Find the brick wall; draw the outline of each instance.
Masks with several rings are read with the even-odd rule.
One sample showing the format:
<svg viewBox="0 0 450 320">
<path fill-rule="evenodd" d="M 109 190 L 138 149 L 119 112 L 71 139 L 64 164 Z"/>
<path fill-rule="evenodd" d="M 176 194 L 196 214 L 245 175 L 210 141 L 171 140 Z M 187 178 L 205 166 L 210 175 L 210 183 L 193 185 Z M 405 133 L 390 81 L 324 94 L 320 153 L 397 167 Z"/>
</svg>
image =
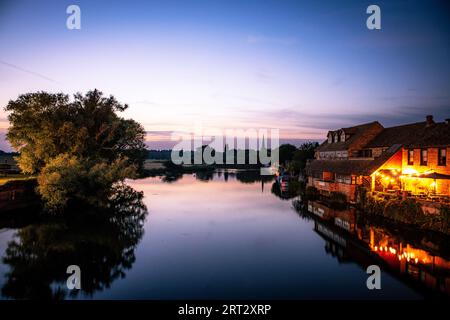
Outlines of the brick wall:
<svg viewBox="0 0 450 320">
<path fill-rule="evenodd" d="M 355 201 L 355 197 L 356 185 L 342 183 L 332 182 L 326 182 L 318 180 L 313 179 L 311 184 L 319 190 L 330 192 L 339 192 L 344 193 L 347 197 L 349 202 L 350 201 Z"/>
<path fill-rule="evenodd" d="M 438 166 L 438 148 L 427 148 L 428 152 L 428 157 L 427 166 L 420 166 L 420 156 L 421 148 L 414 148 L 413 165 L 408 165 L 408 149 L 403 149 L 402 153 L 403 157 L 402 161 L 403 169 L 404 170 L 408 168 L 413 169 L 420 173 L 432 170 L 434 172 L 443 174 L 450 175 L 450 156 L 449 158 L 450 148 L 448 147 L 446 148 L 447 158 L 446 166 Z M 445 194 L 450 195 L 450 180 L 441 180 L 437 179 L 436 182 L 436 192 L 439 194 Z"/>
</svg>

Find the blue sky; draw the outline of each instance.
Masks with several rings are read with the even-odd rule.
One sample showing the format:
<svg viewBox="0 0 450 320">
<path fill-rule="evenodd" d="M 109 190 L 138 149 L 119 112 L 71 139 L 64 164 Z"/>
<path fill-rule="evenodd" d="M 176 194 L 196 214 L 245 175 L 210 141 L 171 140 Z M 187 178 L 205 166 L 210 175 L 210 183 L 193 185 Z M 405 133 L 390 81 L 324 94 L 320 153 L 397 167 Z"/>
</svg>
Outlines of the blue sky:
<svg viewBox="0 0 450 320">
<path fill-rule="evenodd" d="M 8 101 L 23 93 L 43 90 L 70 94 L 97 88 L 131 106 L 124 116 L 134 118 L 145 126 L 152 147 L 164 147 L 171 132 L 177 130 L 191 130 L 196 123 L 213 128 L 279 128 L 283 139 L 322 139 L 329 129 L 377 120 L 386 126 L 423 120 L 426 114 L 434 114 L 439 121 L 450 116 L 450 6 L 442 1 L 218 1 L 169 1 L 20 1 L 0 0 L 0 105 L 5 106 Z M 366 9 L 371 3 L 381 7 L 382 30 L 366 29 Z M 81 30 L 67 30 L 66 25 L 66 7 L 75 3 L 81 7 Z M 0 149 L 8 149 L 2 138 L 8 125 L 3 109 L 0 113 Z"/>
</svg>

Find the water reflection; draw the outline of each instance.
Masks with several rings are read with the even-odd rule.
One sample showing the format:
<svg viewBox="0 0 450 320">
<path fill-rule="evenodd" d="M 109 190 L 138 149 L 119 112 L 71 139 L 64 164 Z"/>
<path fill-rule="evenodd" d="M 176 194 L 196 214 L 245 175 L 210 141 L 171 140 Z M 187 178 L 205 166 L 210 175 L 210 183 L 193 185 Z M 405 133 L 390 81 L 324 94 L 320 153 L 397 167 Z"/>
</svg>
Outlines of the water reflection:
<svg viewBox="0 0 450 320">
<path fill-rule="evenodd" d="M 54 299 L 90 297 L 104 299 L 114 298 L 143 299 L 260 299 L 317 299 L 365 298 L 369 299 L 414 298 L 430 295 L 434 292 L 449 293 L 449 240 L 432 234 L 390 226 L 379 221 L 369 221 L 354 209 L 334 210 L 318 202 L 305 203 L 295 202 L 298 211 L 292 209 L 292 198 L 297 192 L 281 189 L 271 177 L 260 177 L 259 171 L 221 170 L 211 174 L 189 174 L 150 178 L 127 182 L 140 193 L 126 186 L 111 200 L 109 209 L 77 211 L 63 218 L 45 218 L 39 215 L 0 220 L 0 251 L 2 258 L 0 265 L 0 282 L 2 298 L 25 298 Z M 82 273 L 82 292 L 66 290 L 66 267 L 73 264 L 80 265 Z M 367 290 L 365 269 L 372 264 L 377 264 L 383 269 L 382 290 Z M 152 219 L 143 226 L 147 212 L 146 205 L 152 213 Z"/>
<path fill-rule="evenodd" d="M 352 208 L 344 210 L 335 210 L 320 202 L 308 201 L 307 211 L 315 217 L 314 230 L 326 240 L 325 251 L 342 262 L 349 261 L 355 261 L 364 268 L 371 264 L 377 264 L 390 273 L 412 287 L 431 295 L 441 293 L 450 296 L 450 250 L 448 237 L 434 233 L 386 225 L 381 221 L 368 221 L 363 214 Z"/>
<path fill-rule="evenodd" d="M 278 181 L 276 181 L 272 184 L 271 189 L 271 193 L 277 197 L 283 200 L 290 200 L 295 198 L 298 197 L 300 191 L 301 183 L 297 181 L 291 181 L 288 186 L 281 185 Z"/>
<path fill-rule="evenodd" d="M 219 179 L 227 182 L 231 178 L 235 179 L 240 182 L 247 184 L 260 183 L 264 184 L 270 182 L 274 180 L 274 176 L 262 175 L 260 174 L 260 170 L 252 170 L 230 169 L 222 169 L 216 170 L 204 169 L 191 174 L 197 180 L 205 182 L 211 181 L 215 179 Z M 161 181 L 168 183 L 172 183 L 177 181 L 181 179 L 186 174 L 181 171 L 175 171 L 171 172 L 168 172 L 161 176 Z"/>
<path fill-rule="evenodd" d="M 111 200 L 107 209 L 72 213 L 63 218 L 41 218 L 40 221 L 23 227 L 16 232 L 13 238 L 8 244 L 2 259 L 3 264 L 8 266 L 9 270 L 5 275 L 6 280 L 1 291 L 4 297 L 19 299 L 62 299 L 82 295 L 91 296 L 96 292 L 109 288 L 116 279 L 125 277 L 126 271 L 130 269 L 135 261 L 135 250 L 144 232 L 143 226 L 147 211 L 142 201 L 143 193 L 137 192 L 126 185 L 119 187 Z M 66 285 L 67 275 L 66 270 L 69 265 L 79 265 L 82 273 L 81 290 L 68 291 Z"/>
</svg>

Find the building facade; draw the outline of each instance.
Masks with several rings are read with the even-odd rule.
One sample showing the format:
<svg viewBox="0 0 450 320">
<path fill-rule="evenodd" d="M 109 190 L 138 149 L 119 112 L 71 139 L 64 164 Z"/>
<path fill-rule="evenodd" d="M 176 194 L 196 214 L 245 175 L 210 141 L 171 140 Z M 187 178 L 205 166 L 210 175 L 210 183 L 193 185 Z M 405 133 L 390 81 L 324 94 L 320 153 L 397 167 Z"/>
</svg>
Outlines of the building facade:
<svg viewBox="0 0 450 320">
<path fill-rule="evenodd" d="M 378 122 L 373 122 L 352 127 L 329 131 L 326 140 L 316 149 L 315 159 L 307 163 L 308 185 L 317 188 L 321 194 L 326 196 L 336 192 L 345 194 L 349 202 L 355 202 L 357 188 L 361 185 L 372 191 L 393 192 L 405 192 L 410 195 L 415 195 L 428 198 L 435 197 L 450 197 L 450 162 L 447 156 L 450 151 L 450 121 L 435 123 L 432 116 L 427 116 L 426 121 L 398 126 L 385 128 Z"/>
</svg>

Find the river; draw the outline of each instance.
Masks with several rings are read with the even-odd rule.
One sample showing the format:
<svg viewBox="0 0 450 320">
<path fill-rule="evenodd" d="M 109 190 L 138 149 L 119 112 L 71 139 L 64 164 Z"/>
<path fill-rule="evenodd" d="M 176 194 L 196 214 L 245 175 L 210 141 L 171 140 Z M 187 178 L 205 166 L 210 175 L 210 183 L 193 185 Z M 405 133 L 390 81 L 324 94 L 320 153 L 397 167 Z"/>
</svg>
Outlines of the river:
<svg viewBox="0 0 450 320">
<path fill-rule="evenodd" d="M 292 199 L 281 198 L 273 181 L 260 181 L 254 173 L 230 171 L 210 174 L 187 174 L 169 179 L 155 177 L 127 182 L 131 187 L 144 193 L 143 201 L 148 212 L 141 224 L 130 220 L 124 228 L 81 228 L 80 231 L 58 225 L 35 222 L 16 224 L 10 222 L 0 225 L 0 284 L 2 298 L 131 299 L 403 299 L 420 299 L 436 295 L 448 296 L 450 284 L 450 263 L 435 251 L 443 250 L 429 245 L 434 251 L 416 247 L 401 235 L 396 235 L 380 226 L 372 227 L 366 223 L 360 228 L 350 212 L 345 212 L 339 217 L 318 205 L 308 208 L 315 213 L 299 213 L 293 206 Z M 81 269 L 81 290 L 68 291 L 65 285 L 65 265 L 79 265 Z M 367 277 L 366 268 L 372 264 L 381 265 L 381 290 L 369 290 L 366 285 Z"/>
</svg>

